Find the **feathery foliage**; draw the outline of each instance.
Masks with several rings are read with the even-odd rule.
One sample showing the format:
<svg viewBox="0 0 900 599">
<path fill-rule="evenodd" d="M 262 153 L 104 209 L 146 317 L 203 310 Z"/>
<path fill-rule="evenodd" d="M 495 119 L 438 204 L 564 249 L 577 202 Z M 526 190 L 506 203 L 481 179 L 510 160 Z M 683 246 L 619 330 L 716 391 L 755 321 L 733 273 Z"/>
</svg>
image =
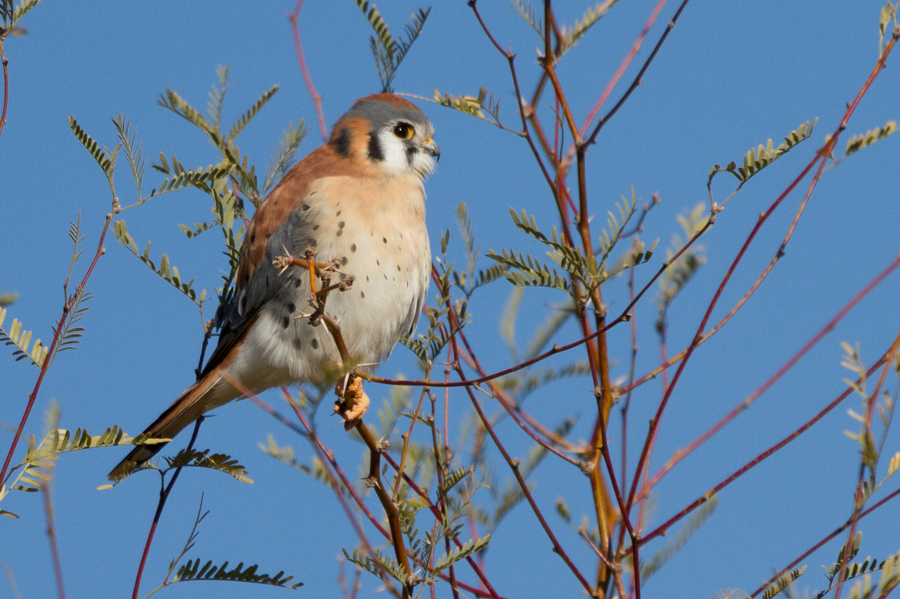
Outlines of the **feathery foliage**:
<svg viewBox="0 0 900 599">
<path fill-rule="evenodd" d="M 164 458 L 169 469 L 185 467 L 199 467 L 219 471 L 229 475 L 241 482 L 253 484 L 245 468 L 235 459 L 225 454 L 210 454 L 210 450 L 183 449 L 174 456 Z"/>
<path fill-rule="evenodd" d="M 47 357 L 48 348 L 41 343 L 40 339 L 36 339 L 34 345 L 31 345 L 32 335 L 32 331 L 26 330 L 22 328 L 22 323 L 17 319 L 13 319 L 12 323 L 8 330 L 3 328 L 3 324 L 7 313 L 7 309 L 0 307 L 0 341 L 8 346 L 14 346 L 12 354 L 16 361 L 19 361 L 27 358 L 31 363 L 38 367 L 42 367 Z"/>
<path fill-rule="evenodd" d="M 158 268 L 150 256 L 151 241 L 148 241 L 143 253 L 140 253 L 134 240 L 127 230 L 124 220 L 117 220 L 114 225 L 114 234 L 119 242 L 136 256 L 160 277 L 178 290 L 200 307 L 206 299 L 206 290 L 201 290 L 199 296 L 192 287 L 193 279 L 183 283 L 177 267 L 171 265 L 167 255 L 163 254 Z"/>
<path fill-rule="evenodd" d="M 690 519 L 681 528 L 672 540 L 667 543 L 665 547 L 656 552 L 650 559 L 641 561 L 641 580 L 646 580 L 655 574 L 668 561 L 685 546 L 690 539 L 706 522 L 716 509 L 720 499 L 714 495 L 691 515 Z"/>
<path fill-rule="evenodd" d="M 685 244 L 690 240 L 706 226 L 708 219 L 704 219 L 705 205 L 699 202 L 691 211 L 677 215 L 678 222 L 681 227 L 683 236 L 673 235 L 671 245 L 666 251 L 666 259 L 670 264 L 659 281 L 659 296 L 658 303 L 659 307 L 657 325 L 661 325 L 664 321 L 668 308 L 705 262 L 705 248 L 701 245 L 696 243 L 686 250 L 672 263 L 675 254 L 684 248 Z"/>
<path fill-rule="evenodd" d="M 421 33 L 430 12 L 431 8 L 419 9 L 413 13 L 404 26 L 404 33 L 402 37 L 396 38 L 392 36 L 387 24 L 374 3 L 366 0 L 354 0 L 364 15 L 375 33 L 370 39 L 370 47 L 381 83 L 383 92 L 391 92 L 393 80 L 400 65 L 410 49 Z"/>
<path fill-rule="evenodd" d="M 280 571 L 273 576 L 258 572 L 259 566 L 254 564 L 245 568 L 243 561 L 229 570 L 228 560 L 216 567 L 210 559 L 204 563 L 200 558 L 194 560 L 190 560 L 184 565 L 179 568 L 169 584 L 191 581 L 212 580 L 251 583 L 285 588 L 294 590 L 304 585 L 300 582 L 289 584 L 294 579 L 293 575 L 285 575 L 285 571 Z"/>
<path fill-rule="evenodd" d="M 792 570 L 779 577 L 765 589 L 762 595 L 762 599 L 772 599 L 786 589 L 805 572 L 807 566 L 802 566 L 801 568 Z"/>
<path fill-rule="evenodd" d="M 101 146 L 88 134 L 79 126 L 76 120 L 73 116 L 69 116 L 68 120 L 70 128 L 78 140 L 93 157 L 110 182 L 112 181 L 115 165 L 116 156 L 121 146 L 117 146 L 111 151 Z"/>
<path fill-rule="evenodd" d="M 854 135 L 847 143 L 845 151 L 845 158 L 875 143 L 884 139 L 897 132 L 897 124 L 895 120 L 891 120 L 882 127 L 868 131 L 864 134 Z"/>
<path fill-rule="evenodd" d="M 562 37 L 558 39 L 558 47 L 556 51 L 558 59 L 571 49 L 593 26 L 599 22 L 619 0 L 607 0 L 604 2 L 598 2 L 594 7 L 588 7 L 581 19 L 576 19 L 571 29 L 564 24 L 561 27 Z"/>
<path fill-rule="evenodd" d="M 784 142 L 774 149 L 772 139 L 768 139 L 766 146 L 760 145 L 756 148 L 752 148 L 745 154 L 742 167 L 737 167 L 736 162 L 731 162 L 724 169 L 717 164 L 713 166 L 709 173 L 707 187 L 712 198 L 711 184 L 715 176 L 720 173 L 725 172 L 732 174 L 739 183 L 736 189 L 720 205 L 724 206 L 735 194 L 739 192 L 745 183 L 779 158 L 786 154 L 792 149 L 810 137 L 818 119 L 813 119 L 804 123 L 784 137 Z"/>
</svg>

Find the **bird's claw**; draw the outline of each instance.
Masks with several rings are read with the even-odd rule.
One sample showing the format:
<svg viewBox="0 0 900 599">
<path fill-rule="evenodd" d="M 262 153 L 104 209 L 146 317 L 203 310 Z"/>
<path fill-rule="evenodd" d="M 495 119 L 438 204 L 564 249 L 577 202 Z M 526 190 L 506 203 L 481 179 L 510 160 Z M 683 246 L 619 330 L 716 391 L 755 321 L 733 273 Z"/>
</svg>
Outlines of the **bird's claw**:
<svg viewBox="0 0 900 599">
<path fill-rule="evenodd" d="M 363 390 L 362 379 L 356 375 L 350 374 L 347 379 L 343 379 L 336 385 L 335 394 L 339 397 L 335 403 L 334 411 L 345 420 L 344 426 L 345 430 L 349 430 L 355 426 L 359 422 L 366 412 L 370 404 L 370 400 Z"/>
</svg>

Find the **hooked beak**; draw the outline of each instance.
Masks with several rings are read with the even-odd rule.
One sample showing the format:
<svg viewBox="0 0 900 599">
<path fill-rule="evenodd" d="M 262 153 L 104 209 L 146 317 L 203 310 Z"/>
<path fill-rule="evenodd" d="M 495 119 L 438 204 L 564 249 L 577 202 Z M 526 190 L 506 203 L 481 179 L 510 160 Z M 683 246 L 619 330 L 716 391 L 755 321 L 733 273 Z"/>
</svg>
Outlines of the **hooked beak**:
<svg viewBox="0 0 900 599">
<path fill-rule="evenodd" d="M 433 157 L 437 160 L 439 160 L 441 155 L 440 150 L 438 146 L 431 137 L 427 137 L 422 145 L 422 149 L 428 154 Z"/>
</svg>

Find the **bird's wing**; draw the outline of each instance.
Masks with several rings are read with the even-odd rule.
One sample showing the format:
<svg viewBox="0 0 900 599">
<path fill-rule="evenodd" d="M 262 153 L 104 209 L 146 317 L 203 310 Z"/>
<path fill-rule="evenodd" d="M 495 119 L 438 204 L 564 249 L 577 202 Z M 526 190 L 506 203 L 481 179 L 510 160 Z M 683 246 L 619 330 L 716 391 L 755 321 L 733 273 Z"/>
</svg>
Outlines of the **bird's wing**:
<svg viewBox="0 0 900 599">
<path fill-rule="evenodd" d="M 221 328 L 218 345 L 204 368 L 204 375 L 216 369 L 242 341 L 266 303 L 305 284 L 308 279 L 306 273 L 294 268 L 282 273 L 271 264 L 278 257 L 288 253 L 301 259 L 307 250 L 316 246 L 316 223 L 319 213 L 311 186 L 319 179 L 332 176 L 361 176 L 360 170 L 347 160 L 337 154 L 331 146 L 327 145 L 316 149 L 291 169 L 260 206 L 254 216 L 245 236 L 235 283 L 235 292 L 230 302 L 223 306 L 220 320 Z"/>
</svg>

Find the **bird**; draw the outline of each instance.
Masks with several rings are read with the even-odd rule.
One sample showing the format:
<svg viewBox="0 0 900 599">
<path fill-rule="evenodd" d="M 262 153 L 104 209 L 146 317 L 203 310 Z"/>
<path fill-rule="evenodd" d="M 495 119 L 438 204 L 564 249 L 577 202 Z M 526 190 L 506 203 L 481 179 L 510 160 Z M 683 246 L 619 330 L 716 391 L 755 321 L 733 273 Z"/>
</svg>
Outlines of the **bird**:
<svg viewBox="0 0 900 599">
<path fill-rule="evenodd" d="M 142 433 L 144 438 L 170 439 L 207 412 L 236 399 L 282 385 L 324 380 L 324 374 L 342 366 L 335 340 L 325 326 L 311 326 L 309 316 L 312 291 L 309 272 L 297 266 L 285 268 L 277 262 L 280 256 L 315 256 L 314 261 L 334 263 L 336 280 L 352 282 L 347 290 L 329 292 L 326 310 L 338 323 L 346 348 L 355 363 L 370 369 L 388 357 L 399 339 L 413 337 L 426 297 L 431 269 L 430 243 L 425 221 L 425 178 L 434 171 L 441 152 L 433 139 L 434 129 L 424 112 L 410 101 L 388 92 L 361 97 L 334 125 L 327 142 L 294 165 L 258 207 L 248 227 L 241 247 L 233 297 L 217 311 L 218 343 L 196 383 L 192 385 Z M 116 483 L 152 458 L 165 443 L 138 445 L 107 476 Z"/>
</svg>

